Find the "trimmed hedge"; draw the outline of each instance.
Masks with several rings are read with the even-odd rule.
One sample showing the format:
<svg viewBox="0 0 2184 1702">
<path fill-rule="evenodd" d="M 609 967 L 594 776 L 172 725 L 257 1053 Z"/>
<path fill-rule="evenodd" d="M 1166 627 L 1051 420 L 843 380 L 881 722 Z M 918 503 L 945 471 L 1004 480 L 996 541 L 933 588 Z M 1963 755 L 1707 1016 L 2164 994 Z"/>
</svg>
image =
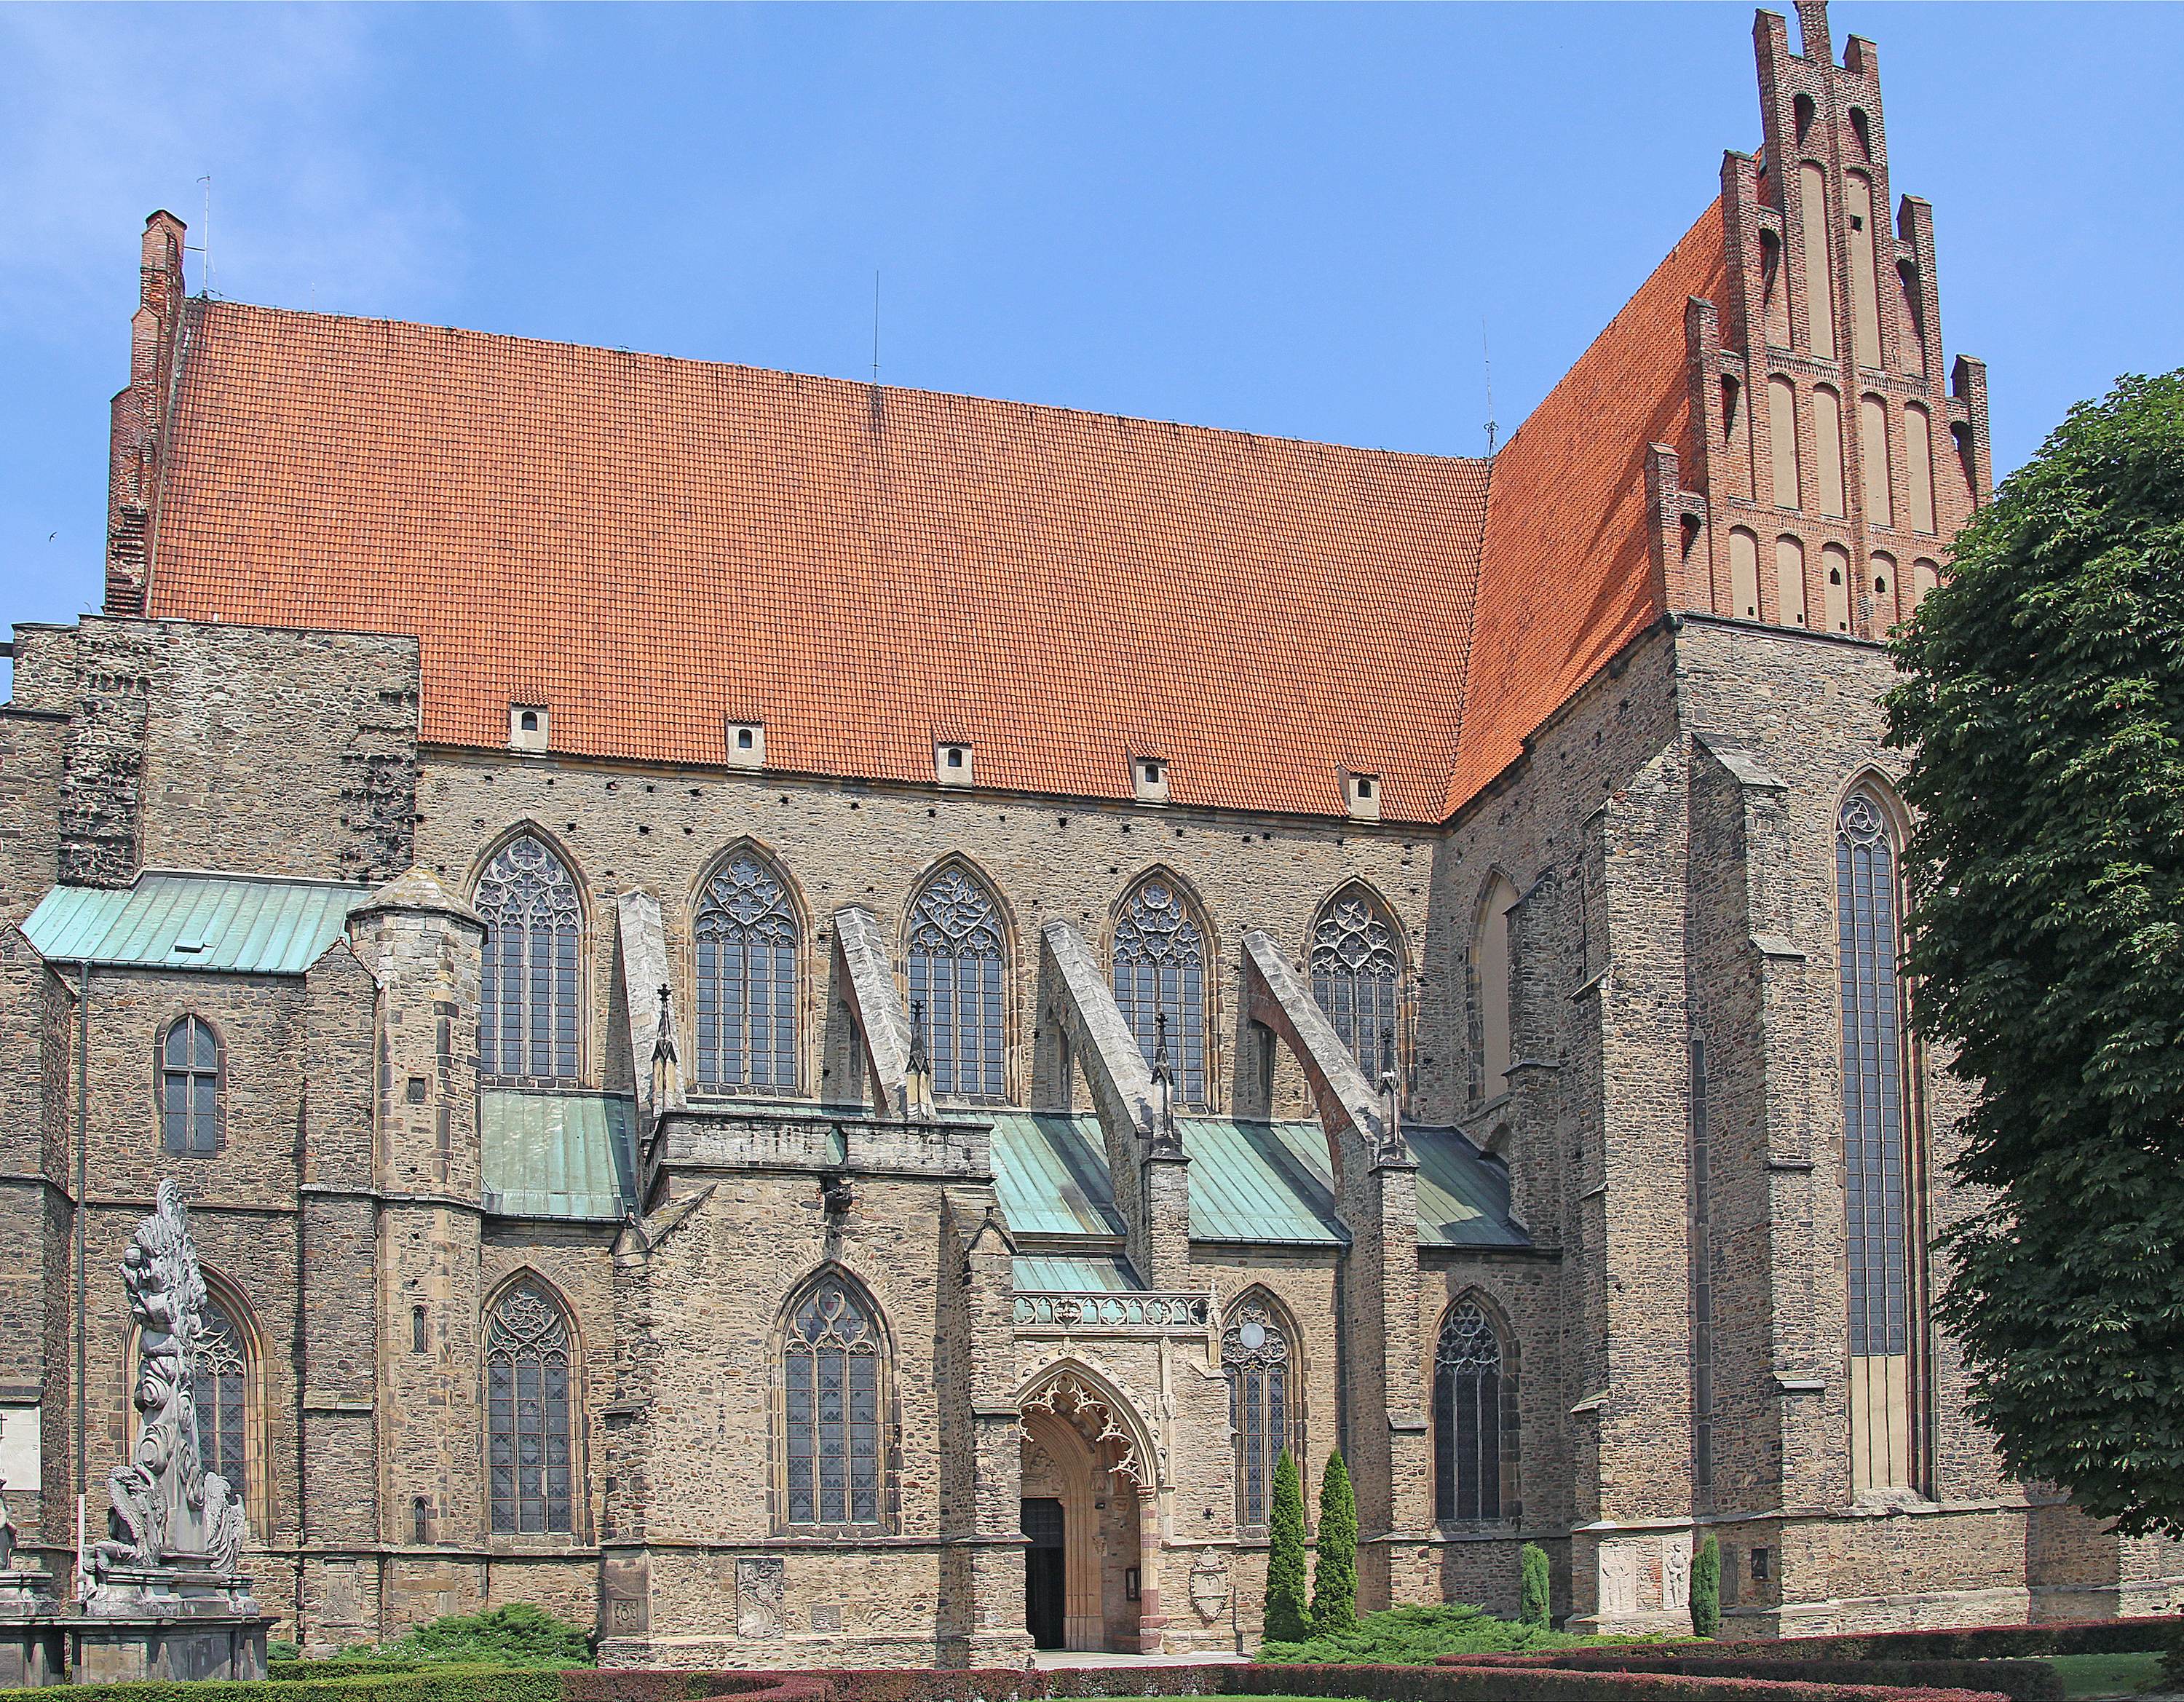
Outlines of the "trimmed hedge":
<svg viewBox="0 0 2184 1702">
<path fill-rule="evenodd" d="M 518 1669 L 499 1666 L 443 1663 L 412 1671 L 248 1681 L 158 1682 L 71 1686 L 64 1693 L 70 1702 L 265 1702 L 276 1693 L 285 1702 L 563 1702 L 560 1671 L 549 1669 Z M 0 1690 L 0 1698 L 51 1702 L 56 1693 L 48 1688 Z"/>
<path fill-rule="evenodd" d="M 1699 1677 L 1737 1677 L 1802 1683 L 1875 1685 L 1899 1688 L 1981 1690 L 2000 1693 L 2017 1702 L 2063 1702 L 2066 1689 L 2055 1669 L 2039 1660 L 1802 1660 L 1766 1658 L 1737 1652 L 1741 1646 L 1684 1644 L 1669 1648 L 1589 1649 L 1504 1655 L 1440 1656 L 1438 1665 L 1517 1666 L 1602 1672 L 1669 1673 Z"/>
<path fill-rule="evenodd" d="M 2184 1631 L 2184 1616 L 2166 1616 L 2032 1625 L 1962 1627 L 1936 1630 L 1806 1636 L 1774 1638 L 1728 1638 L 1719 1646 L 1725 1652 L 1779 1658 L 1866 1660 L 1877 1659 L 1980 1660 L 2085 1654 L 2156 1652 Z"/>
</svg>

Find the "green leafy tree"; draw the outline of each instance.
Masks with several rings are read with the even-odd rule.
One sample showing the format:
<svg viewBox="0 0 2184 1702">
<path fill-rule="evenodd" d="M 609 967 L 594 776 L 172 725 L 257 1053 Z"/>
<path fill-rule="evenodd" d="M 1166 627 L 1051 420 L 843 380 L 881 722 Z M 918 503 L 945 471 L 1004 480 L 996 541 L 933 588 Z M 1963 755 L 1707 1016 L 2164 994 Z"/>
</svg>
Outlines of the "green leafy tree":
<svg viewBox="0 0 2184 1702">
<path fill-rule="evenodd" d="M 1284 1447 L 1276 1462 L 1269 1517 L 1269 1548 L 1262 1633 L 1267 1640 L 1300 1642 L 1310 1635 L 1306 1595 L 1306 1534 L 1300 1473 L 1291 1453 Z"/>
<path fill-rule="evenodd" d="M 1520 1623 L 1541 1629 L 1550 1626 L 1550 1570 L 1547 1555 L 1536 1543 L 1524 1543 L 1520 1551 Z"/>
<path fill-rule="evenodd" d="M 1321 1483 L 1318 1532 L 1311 1607 L 1311 1630 L 1315 1638 L 1355 1628 L 1357 1623 L 1356 1607 L 1358 1527 L 1353 1489 L 1340 1451 L 1331 1451 Z"/>
<path fill-rule="evenodd" d="M 1927 597 L 1896 645 L 1903 677 L 1887 699 L 1891 740 L 1911 755 L 1904 793 L 1920 814 L 1908 850 L 1914 1022 L 1972 1093 L 1957 1175 L 1992 1193 L 1942 1240 L 1949 1259 L 1939 1314 L 1964 1343 L 1976 1416 L 1993 1430 L 2014 1476 L 2064 1485 L 2093 1516 L 2115 1519 L 2125 1532 L 2184 1533 L 2184 373 L 2123 380 L 2109 398 L 2079 406 L 1955 541 L 1950 580 Z"/>
<path fill-rule="evenodd" d="M 1721 1619 L 1720 1585 L 1721 1580 L 1721 1557 L 1717 1538 L 1710 1532 L 1703 1538 L 1693 1556 L 1689 1581 L 1688 1602 L 1692 1631 L 1696 1637 L 1712 1639 L 1719 1635 Z"/>
</svg>

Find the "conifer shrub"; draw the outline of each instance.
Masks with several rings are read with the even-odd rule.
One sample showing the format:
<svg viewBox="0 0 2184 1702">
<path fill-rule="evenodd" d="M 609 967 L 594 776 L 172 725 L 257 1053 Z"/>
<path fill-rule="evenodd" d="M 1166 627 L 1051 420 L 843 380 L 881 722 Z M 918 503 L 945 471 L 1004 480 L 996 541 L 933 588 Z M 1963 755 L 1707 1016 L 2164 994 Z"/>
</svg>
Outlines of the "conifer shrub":
<svg viewBox="0 0 2184 1702">
<path fill-rule="evenodd" d="M 1519 1623 L 1542 1630 L 1550 1625 L 1550 1569 L 1547 1554 L 1535 1543 L 1525 1543 L 1520 1552 L 1521 1574 Z"/>
<path fill-rule="evenodd" d="M 1311 1609 L 1311 1630 L 1315 1638 L 1356 1629 L 1357 1560 L 1358 1532 L 1354 1492 L 1340 1449 L 1331 1451 L 1321 1485 L 1319 1527 Z"/>
<path fill-rule="evenodd" d="M 1262 1630 L 1266 1640 L 1298 1642 L 1309 1635 L 1305 1528 L 1300 1473 L 1291 1453 L 1284 1447 L 1276 1463 L 1269 1518 L 1269 1548 Z"/>
<path fill-rule="evenodd" d="M 1696 1637 L 1711 1639 L 1719 1636 L 1721 1618 L 1720 1604 L 1721 1558 L 1717 1538 L 1710 1532 L 1704 1537 L 1693 1557 L 1689 1584 L 1689 1606 L 1692 1631 Z"/>
</svg>

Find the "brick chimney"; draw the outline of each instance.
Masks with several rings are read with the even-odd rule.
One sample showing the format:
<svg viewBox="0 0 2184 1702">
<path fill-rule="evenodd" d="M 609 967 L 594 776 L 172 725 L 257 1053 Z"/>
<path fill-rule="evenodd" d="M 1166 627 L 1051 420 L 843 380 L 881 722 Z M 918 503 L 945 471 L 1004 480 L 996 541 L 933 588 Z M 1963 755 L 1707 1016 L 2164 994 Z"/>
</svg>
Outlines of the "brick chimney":
<svg viewBox="0 0 2184 1702">
<path fill-rule="evenodd" d="M 111 410 L 109 528 L 104 609 L 109 615 L 140 615 L 146 609 L 163 447 L 175 375 L 175 359 L 185 298 L 183 263 L 186 225 L 171 214 L 161 209 L 148 218 L 142 241 L 139 307 L 132 320 L 130 384 L 113 399 Z"/>
</svg>

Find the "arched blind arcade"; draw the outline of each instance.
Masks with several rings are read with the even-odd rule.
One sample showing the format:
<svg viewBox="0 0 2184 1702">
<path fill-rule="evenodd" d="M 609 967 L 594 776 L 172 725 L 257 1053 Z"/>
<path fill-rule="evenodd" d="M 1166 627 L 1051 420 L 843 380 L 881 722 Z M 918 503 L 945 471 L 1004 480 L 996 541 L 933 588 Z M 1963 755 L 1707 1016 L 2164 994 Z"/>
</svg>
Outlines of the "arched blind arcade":
<svg viewBox="0 0 2184 1702">
<path fill-rule="evenodd" d="M 698 1078 L 706 1087 L 796 1090 L 796 1044 L 798 923 L 781 877 L 762 858 L 746 850 L 732 855 L 708 878 L 701 892 L 694 916 Z"/>
<path fill-rule="evenodd" d="M 1204 935 L 1174 883 L 1157 876 L 1142 882 L 1128 896 L 1117 921 L 1112 957 L 1112 979 L 1117 1003 L 1149 1064 L 1153 1061 L 1159 1040 L 1160 1018 L 1163 1015 L 1176 1103 L 1201 1107 L 1207 1103 L 1205 1048 L 1206 947 Z"/>
<path fill-rule="evenodd" d="M 1310 975 L 1314 998 L 1369 1080 L 1377 1086 L 1384 1060 L 1400 1056 L 1398 1023 L 1401 961 L 1396 925 L 1377 903 L 1361 891 L 1340 893 L 1323 911 L 1315 927 L 1310 956 Z"/>
<path fill-rule="evenodd" d="M 907 974 L 911 1002 L 921 1008 L 934 1093 L 941 1098 L 999 1099 L 1004 1095 L 1004 991 L 1006 969 L 1005 937 L 997 901 L 985 887 L 959 867 L 943 868 L 921 892 L 911 907 Z"/>
<path fill-rule="evenodd" d="M 1434 1456 L 1436 1518 L 1442 1521 L 1485 1521 L 1501 1518 L 1502 1354 L 1494 1325 L 1479 1305 L 1463 1301 L 1449 1310 L 1436 1342 L 1434 1377 Z"/>
<path fill-rule="evenodd" d="M 475 907 L 488 925 L 483 954 L 480 1022 L 480 1069 L 486 1076 L 569 1081 L 577 1076 L 578 971 L 581 909 L 575 882 L 566 866 L 538 836 L 525 832 L 510 840 L 493 858 L 478 880 Z"/>
<path fill-rule="evenodd" d="M 1836 859 L 1853 1477 L 1857 1488 L 1909 1483 L 1912 1471 L 1913 1272 L 1910 1243 L 1914 1226 L 1902 1035 L 1897 867 L 1887 814 L 1878 798 L 1862 790 L 1847 798 L 1838 815 Z"/>
<path fill-rule="evenodd" d="M 784 1420 L 788 1521 L 799 1525 L 873 1524 L 880 1519 L 880 1341 L 876 1322 L 847 1283 L 830 1276 L 817 1282 L 793 1310 L 784 1349 Z"/>
<path fill-rule="evenodd" d="M 1262 1527 L 1268 1523 L 1274 1471 L 1281 1450 L 1288 1443 L 1291 1351 L 1288 1335 L 1273 1308 L 1259 1297 L 1247 1297 L 1232 1313 L 1223 1338 L 1223 1366 L 1228 1386 L 1235 1453 L 1236 1514 L 1240 1525 Z"/>
<path fill-rule="evenodd" d="M 487 1321 L 488 1454 L 491 1527 L 496 1533 L 571 1533 L 573 1512 L 571 1334 L 566 1319 L 554 1299 L 534 1282 L 516 1282 L 497 1301 Z"/>
</svg>

